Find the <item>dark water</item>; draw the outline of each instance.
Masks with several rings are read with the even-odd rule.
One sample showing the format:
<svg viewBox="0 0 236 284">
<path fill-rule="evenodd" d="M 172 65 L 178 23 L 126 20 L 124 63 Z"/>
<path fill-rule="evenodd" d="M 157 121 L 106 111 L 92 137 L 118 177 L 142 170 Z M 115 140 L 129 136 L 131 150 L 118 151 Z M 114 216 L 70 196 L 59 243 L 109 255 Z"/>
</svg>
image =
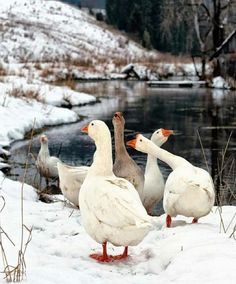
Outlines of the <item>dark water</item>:
<svg viewBox="0 0 236 284">
<path fill-rule="evenodd" d="M 45 129 L 44 133 L 48 135 L 51 154 L 56 156 L 60 150 L 59 158 L 70 165 L 90 165 L 95 148 L 94 144 L 88 136 L 81 133 L 79 129 L 93 119 L 102 119 L 107 123 L 113 134 L 113 127 L 111 121 L 114 112 L 122 111 L 126 120 L 126 129 L 125 133 L 126 139 L 132 139 L 137 131 L 149 137 L 153 131 L 161 127 L 177 130 L 179 135 L 171 136 L 163 148 L 187 159 L 194 164 L 209 170 L 215 177 L 216 186 L 222 185 L 228 191 L 223 193 L 224 203 L 231 203 L 235 193 L 235 177 L 236 173 L 235 166 L 236 136 L 235 132 L 236 124 L 236 92 L 215 91 L 208 89 L 181 88 L 175 89 L 167 89 L 147 88 L 145 82 L 112 82 L 78 83 L 78 90 L 93 94 L 100 98 L 100 103 L 93 105 L 84 106 L 73 108 L 79 115 L 83 116 L 83 120 L 77 123 Z M 10 175 L 17 180 L 22 179 L 29 141 L 21 141 L 13 144 L 11 150 L 12 156 L 10 161 L 13 167 Z M 34 160 L 30 159 L 29 171 L 27 175 L 27 182 L 37 186 L 38 179 L 34 165 Z M 146 161 L 146 155 L 129 148 L 130 155 L 144 168 Z M 32 143 L 32 153 L 36 157 L 39 149 L 38 136 L 35 136 Z M 170 171 L 167 165 L 160 162 L 165 178 Z M 228 142 L 226 154 L 222 154 L 225 149 Z M 221 129 L 215 130 L 216 125 Z M 222 162 L 222 155 L 226 159 Z M 206 157 L 205 161 L 202 146 Z"/>
</svg>

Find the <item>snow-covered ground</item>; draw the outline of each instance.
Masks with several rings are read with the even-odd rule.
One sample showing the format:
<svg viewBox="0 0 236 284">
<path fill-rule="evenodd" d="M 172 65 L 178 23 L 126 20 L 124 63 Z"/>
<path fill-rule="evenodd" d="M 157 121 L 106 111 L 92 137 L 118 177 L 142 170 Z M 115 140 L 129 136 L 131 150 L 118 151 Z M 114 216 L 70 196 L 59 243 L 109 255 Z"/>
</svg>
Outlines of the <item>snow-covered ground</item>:
<svg viewBox="0 0 236 284">
<path fill-rule="evenodd" d="M 24 224 L 29 228 L 33 228 L 31 241 L 27 249 L 25 257 L 27 274 L 26 283 L 36 284 L 73 283 L 133 283 L 137 284 L 154 283 L 235 283 L 236 275 L 235 265 L 236 261 L 236 233 L 232 235 L 235 222 L 236 207 L 224 206 L 222 210 L 222 218 L 226 233 L 223 231 L 220 214 L 217 208 L 213 208 L 212 213 L 201 219 L 199 224 L 191 224 L 191 219 L 180 217 L 174 219 L 173 228 L 165 228 L 165 216 L 160 216 L 159 228 L 153 230 L 137 247 L 130 247 L 130 257 L 126 261 L 101 264 L 87 257 L 92 252 L 101 252 L 101 246 L 95 242 L 88 236 L 83 228 L 79 210 L 71 208 L 60 201 L 48 204 L 38 201 L 34 189 L 24 184 L 23 192 L 24 196 Z M 0 195 L 3 196 L 6 204 L 1 214 L 1 226 L 15 245 L 15 247 L 2 233 L 3 243 L 10 265 L 16 265 L 17 259 L 17 253 L 20 246 L 20 205 L 21 183 L 5 179 L 0 176 Z M 109 253 L 117 254 L 121 252 L 124 248 L 116 248 L 109 244 Z M 24 239 L 26 242 L 28 235 L 27 230 L 24 230 Z M 0 270 L 3 271 L 2 262 Z"/>
<path fill-rule="evenodd" d="M 2 84 L 0 81 L 0 156 L 6 157 L 10 155 L 9 151 L 8 151 L 2 147 L 9 147 L 12 141 L 23 139 L 27 132 L 33 129 L 38 129 L 43 127 L 75 122 L 79 119 L 77 113 L 64 107 L 68 107 L 84 105 L 84 104 L 96 102 L 96 98 L 94 96 L 80 92 L 74 91 L 66 87 L 53 86 L 34 79 L 34 83 L 27 83 L 26 78 L 12 77 L 7 77 Z M 6 169 L 10 167 L 1 157 L 0 164 L 0 169 Z"/>
</svg>

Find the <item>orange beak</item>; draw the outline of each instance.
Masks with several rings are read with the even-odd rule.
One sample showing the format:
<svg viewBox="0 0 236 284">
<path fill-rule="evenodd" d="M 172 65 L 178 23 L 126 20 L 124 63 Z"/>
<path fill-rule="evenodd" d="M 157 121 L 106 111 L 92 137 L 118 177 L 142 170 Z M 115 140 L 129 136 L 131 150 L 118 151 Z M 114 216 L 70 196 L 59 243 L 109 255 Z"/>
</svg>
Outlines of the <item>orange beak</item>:
<svg viewBox="0 0 236 284">
<path fill-rule="evenodd" d="M 80 129 L 82 133 L 87 133 L 88 135 L 88 125 L 84 127 L 83 127 Z"/>
<path fill-rule="evenodd" d="M 132 139 L 132 140 L 127 141 L 126 145 L 131 146 L 129 147 L 135 148 L 136 144 L 136 139 Z"/>
<path fill-rule="evenodd" d="M 161 130 L 164 137 L 168 137 L 174 133 L 173 130 L 164 129 L 162 128 Z"/>
</svg>

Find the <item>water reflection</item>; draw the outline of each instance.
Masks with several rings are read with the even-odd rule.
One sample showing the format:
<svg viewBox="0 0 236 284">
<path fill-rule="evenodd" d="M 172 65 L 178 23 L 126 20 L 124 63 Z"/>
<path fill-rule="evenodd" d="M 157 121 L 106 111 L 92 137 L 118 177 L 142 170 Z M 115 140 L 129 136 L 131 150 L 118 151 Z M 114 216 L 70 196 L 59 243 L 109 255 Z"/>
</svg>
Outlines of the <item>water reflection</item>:
<svg viewBox="0 0 236 284">
<path fill-rule="evenodd" d="M 236 98 L 236 92 L 214 92 L 209 89 L 165 89 L 147 88 L 145 83 L 141 82 L 117 82 L 105 82 L 83 83 L 79 82 L 77 86 L 78 90 L 89 93 L 94 94 L 100 98 L 100 103 L 94 105 L 82 106 L 73 109 L 85 118 L 81 121 L 74 124 L 46 129 L 44 133 L 48 135 L 51 154 L 56 155 L 60 149 L 60 158 L 68 164 L 77 165 L 90 165 L 95 148 L 94 144 L 88 136 L 80 133 L 80 128 L 93 119 L 101 119 L 105 121 L 113 132 L 111 120 L 115 111 L 122 111 L 126 120 L 126 131 L 125 135 L 127 140 L 134 137 L 135 132 L 140 132 L 149 137 L 154 130 L 161 127 L 177 130 L 181 135 L 170 137 L 169 141 L 162 147 L 187 159 L 196 165 L 207 169 L 197 131 L 199 132 L 200 137 L 203 147 L 208 167 L 212 173 L 218 175 L 219 171 L 219 153 L 225 148 L 230 135 L 231 136 L 225 158 L 231 159 L 231 174 L 227 179 L 227 183 L 232 186 L 235 181 L 235 168 L 232 164 L 235 161 L 236 139 L 234 128 L 236 124 L 235 102 Z M 14 164 L 12 172 L 18 180 L 23 174 L 22 165 L 24 164 L 27 151 L 27 147 L 28 141 L 23 141 L 12 144 L 12 155 L 10 163 Z M 130 153 L 138 163 L 144 168 L 146 161 L 146 156 L 132 149 L 128 149 Z M 35 170 L 32 159 L 28 176 L 28 182 L 34 183 Z M 38 136 L 33 138 L 32 154 L 36 156 L 39 148 Z M 161 168 L 166 177 L 170 171 L 167 165 L 160 163 Z M 216 130 L 208 127 L 216 127 L 221 126 L 216 135 Z M 223 127 L 225 126 L 231 127 L 231 129 Z"/>
</svg>

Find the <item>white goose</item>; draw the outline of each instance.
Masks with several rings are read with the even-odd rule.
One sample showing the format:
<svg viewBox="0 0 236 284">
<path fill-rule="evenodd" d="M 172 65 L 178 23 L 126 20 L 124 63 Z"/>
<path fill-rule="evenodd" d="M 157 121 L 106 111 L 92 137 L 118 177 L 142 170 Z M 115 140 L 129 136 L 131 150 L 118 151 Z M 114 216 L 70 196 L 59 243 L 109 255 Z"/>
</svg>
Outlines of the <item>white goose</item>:
<svg viewBox="0 0 236 284">
<path fill-rule="evenodd" d="M 87 174 L 89 167 L 85 166 L 77 166 L 79 167 L 71 166 L 67 165 L 61 162 L 58 162 L 57 165 L 59 177 L 60 184 L 60 188 L 62 192 L 66 199 L 67 199 L 76 206 L 79 207 L 79 194 L 81 186 Z"/>
<path fill-rule="evenodd" d="M 113 172 L 112 150 L 111 137 L 110 132 L 106 124 L 102 121 L 98 120 L 94 120 L 87 126 L 81 129 L 82 132 L 87 133 L 95 141 L 96 149 L 93 162 L 88 171 L 88 173 L 80 190 L 79 201 L 82 219 L 85 229 L 92 238 L 103 246 L 103 251 L 102 255 L 96 254 L 89 255 L 94 259 L 105 262 L 126 258 L 128 255 L 128 246 L 134 246 L 140 243 L 147 234 L 152 228 L 153 217 L 149 216 L 142 204 L 139 196 L 133 185 L 125 179 L 116 177 Z M 108 241 L 117 246 L 126 246 L 123 254 L 116 256 L 108 256 L 106 247 Z"/>
<path fill-rule="evenodd" d="M 147 161 L 145 169 L 145 178 L 143 196 L 143 204 L 149 214 L 152 215 L 153 210 L 155 205 L 163 198 L 165 184 L 164 183 L 164 179 L 162 174 L 159 168 L 156 157 L 148 153 L 147 157 Z M 168 140 L 168 137 L 174 132 L 171 130 L 169 130 L 161 128 L 153 132 L 151 137 L 151 141 L 160 147 Z"/>
<path fill-rule="evenodd" d="M 188 217 L 193 217 L 193 223 L 198 222 L 198 219 L 208 214 L 214 205 L 215 197 L 214 187 L 212 179 L 208 172 L 203 169 L 194 166 L 182 157 L 174 155 L 163 149 L 162 149 L 139 133 L 136 138 L 127 142 L 128 145 L 142 152 L 154 155 L 156 157 L 169 165 L 173 170 L 167 178 L 164 193 L 163 206 L 167 215 L 166 222 L 167 227 L 171 227 L 171 217 L 175 217 L 179 214 Z"/>
<path fill-rule="evenodd" d="M 42 175 L 44 178 L 45 176 L 47 188 L 48 187 L 50 178 L 58 178 L 57 162 L 60 162 L 60 159 L 56 157 L 50 155 L 48 147 L 48 140 L 46 135 L 41 135 L 40 138 L 41 147 L 37 157 L 36 164 L 37 167 L 40 175 L 40 185 L 41 183 L 41 179 Z"/>
</svg>

